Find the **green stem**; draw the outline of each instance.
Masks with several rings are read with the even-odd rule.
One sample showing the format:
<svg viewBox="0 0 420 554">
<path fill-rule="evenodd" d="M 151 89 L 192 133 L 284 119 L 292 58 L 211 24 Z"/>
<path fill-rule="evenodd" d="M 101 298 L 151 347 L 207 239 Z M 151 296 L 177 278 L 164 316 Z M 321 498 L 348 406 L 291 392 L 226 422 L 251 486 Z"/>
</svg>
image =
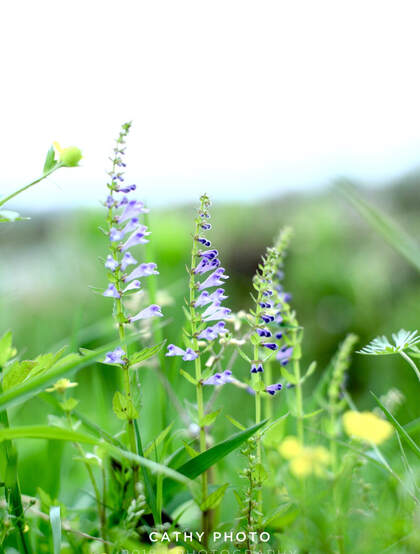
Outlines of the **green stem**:
<svg viewBox="0 0 420 554">
<path fill-rule="evenodd" d="M 6 464 L 5 477 L 5 491 L 6 499 L 12 514 L 16 519 L 16 526 L 18 530 L 18 540 L 22 554 L 31 554 L 32 550 L 29 542 L 25 534 L 25 520 L 19 481 L 17 463 L 17 452 L 11 440 L 7 440 L 2 443 L 2 448 L 4 452 Z M 9 428 L 9 424 L 8 415 L 5 409 L 0 412 L 0 427 Z M 1 381 L 0 383 L 0 393 L 2 392 Z"/>
<path fill-rule="evenodd" d="M 8 196 L 0 200 L 0 207 L 13 198 L 46 178 L 63 165 L 59 163 L 56 165 L 50 170 L 37 179 L 27 185 L 26 185 L 14 192 Z"/>
<path fill-rule="evenodd" d="M 415 372 L 418 379 L 420 382 L 420 372 L 413 360 L 403 351 L 400 351 L 400 355 L 406 360 Z"/>
<path fill-rule="evenodd" d="M 273 405 L 271 397 L 267 394 L 264 399 L 265 418 L 272 419 L 273 415 Z M 272 370 L 271 361 L 267 361 L 265 365 L 264 372 L 264 380 L 266 385 L 272 384 Z"/>
</svg>

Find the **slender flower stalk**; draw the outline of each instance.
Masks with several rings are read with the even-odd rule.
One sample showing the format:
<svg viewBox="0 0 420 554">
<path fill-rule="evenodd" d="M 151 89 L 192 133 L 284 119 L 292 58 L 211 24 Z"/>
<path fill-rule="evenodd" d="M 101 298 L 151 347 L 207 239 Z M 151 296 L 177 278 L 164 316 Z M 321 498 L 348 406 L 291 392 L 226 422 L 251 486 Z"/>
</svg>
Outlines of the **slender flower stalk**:
<svg viewBox="0 0 420 554">
<path fill-rule="evenodd" d="M 136 185 L 124 185 L 124 169 L 126 165 L 124 161 L 126 139 L 132 123 L 125 123 L 122 127 L 114 149 L 114 154 L 112 158 L 112 168 L 109 173 L 110 181 L 107 186 L 109 191 L 105 204 L 107 211 L 107 233 L 109 240 L 109 253 L 104 264 L 108 272 L 109 284 L 102 296 L 114 298 L 114 316 L 122 346 L 118 347 L 112 352 L 108 352 L 104 362 L 118 364 L 122 371 L 123 378 L 124 398 L 118 392 L 114 397 L 113 403 L 114 409 L 118 417 L 127 421 L 127 431 L 130 449 L 133 453 L 138 454 L 134 425 L 134 421 L 138 416 L 132 393 L 130 375 L 130 362 L 128 354 L 126 339 L 126 326 L 138 320 L 162 316 L 159 305 L 153 304 L 142 310 L 134 316 L 128 316 L 125 311 L 124 304 L 124 296 L 136 290 L 141 290 L 140 278 L 158 273 L 154 263 L 144 263 L 132 270 L 127 270 L 131 266 L 135 266 L 138 262 L 128 249 L 148 242 L 147 238 L 150 234 L 146 226 L 140 223 L 139 216 L 147 212 L 142 202 L 130 198 L 126 195 L 135 190 Z M 138 479 L 138 466 L 133 463 L 133 495 Z"/>
<path fill-rule="evenodd" d="M 224 321 L 231 313 L 230 309 L 222 306 L 222 301 L 226 299 L 223 288 L 217 288 L 212 293 L 208 290 L 220 286 L 227 278 L 218 258 L 218 250 L 210 249 L 211 243 L 205 236 L 207 231 L 211 229 L 209 208 L 211 202 L 205 193 L 200 199 L 200 207 L 194 223 L 193 248 L 192 246 L 189 286 L 189 328 L 185 333 L 187 345 L 185 349 L 172 344 L 168 346 L 167 356 L 181 356 L 184 361 L 194 361 L 196 390 L 197 414 L 199 429 L 199 445 L 202 454 L 207 448 L 204 396 L 204 386 L 218 386 L 234 382 L 231 371 L 227 370 L 213 374 L 207 368 L 204 375 L 201 357 L 204 352 L 210 349 L 212 343 L 227 332 Z M 211 530 L 211 510 L 205 509 L 202 513 L 203 542 L 206 547 Z M 202 477 L 202 502 L 208 497 L 208 472 L 203 472 Z M 204 280 L 198 281 L 202 275 Z"/>
</svg>

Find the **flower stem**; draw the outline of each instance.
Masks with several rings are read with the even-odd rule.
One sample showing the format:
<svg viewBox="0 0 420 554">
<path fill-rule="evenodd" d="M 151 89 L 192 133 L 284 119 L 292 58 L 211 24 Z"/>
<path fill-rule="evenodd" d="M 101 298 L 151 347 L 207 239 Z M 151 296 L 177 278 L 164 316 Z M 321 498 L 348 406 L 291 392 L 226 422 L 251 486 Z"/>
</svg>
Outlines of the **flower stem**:
<svg viewBox="0 0 420 554">
<path fill-rule="evenodd" d="M 32 182 L 26 185 L 12 193 L 8 196 L 0 200 L 0 207 L 13 198 L 46 178 L 63 165 L 60 162 L 47 172 L 43 174 L 43 175 Z"/>
<path fill-rule="evenodd" d="M 399 351 L 400 355 L 406 360 L 415 372 L 418 379 L 420 382 L 420 372 L 413 360 L 403 351 Z"/>
</svg>

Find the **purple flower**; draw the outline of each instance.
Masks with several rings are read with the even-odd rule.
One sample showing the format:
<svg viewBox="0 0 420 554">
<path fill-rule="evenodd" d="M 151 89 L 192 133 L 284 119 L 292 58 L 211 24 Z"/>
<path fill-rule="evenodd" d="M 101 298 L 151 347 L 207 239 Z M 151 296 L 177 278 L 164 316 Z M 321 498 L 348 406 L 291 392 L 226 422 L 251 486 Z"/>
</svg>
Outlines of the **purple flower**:
<svg viewBox="0 0 420 554">
<path fill-rule="evenodd" d="M 119 223 L 131 218 L 136 217 L 141 214 L 148 213 L 148 210 L 144 206 L 143 202 L 134 200 L 128 201 L 128 198 L 125 204 L 125 208 L 121 215 L 117 217 Z"/>
<path fill-rule="evenodd" d="M 266 290 L 262 293 L 264 297 L 265 296 L 271 296 L 273 295 L 273 291 L 268 289 Z"/>
<path fill-rule="evenodd" d="M 231 311 L 229 308 L 222 307 L 219 302 L 215 302 L 208 307 L 203 313 L 202 316 L 203 321 L 211 321 L 224 319 L 230 315 Z"/>
<path fill-rule="evenodd" d="M 123 291 L 123 293 L 127 292 L 131 290 L 139 289 L 141 288 L 141 284 L 139 280 L 133 280 Z"/>
<path fill-rule="evenodd" d="M 209 247 L 211 246 L 211 242 L 207 239 L 203 237 L 199 237 L 195 239 L 197 240 L 197 241 L 207 247 Z"/>
<path fill-rule="evenodd" d="M 126 196 L 125 196 L 118 202 L 117 207 L 119 208 L 125 206 L 129 203 L 129 198 Z"/>
<path fill-rule="evenodd" d="M 276 358 L 281 364 L 283 366 L 287 365 L 293 352 L 293 347 L 283 346 L 280 350 L 276 355 Z"/>
<path fill-rule="evenodd" d="M 255 374 L 257 373 L 261 373 L 264 371 L 263 366 L 261 362 L 254 362 L 251 364 L 251 368 L 250 372 Z"/>
<path fill-rule="evenodd" d="M 116 260 L 110 255 L 108 255 L 105 263 L 105 267 L 108 269 L 113 272 L 118 268 L 119 264 L 120 263 Z"/>
<path fill-rule="evenodd" d="M 275 334 L 275 338 L 279 340 L 283 338 L 283 332 L 278 332 Z"/>
<path fill-rule="evenodd" d="M 216 258 L 210 259 L 206 258 L 202 258 L 200 262 L 197 267 L 193 270 L 195 274 L 203 274 L 207 272 L 215 269 L 220 266 L 220 261 Z"/>
<path fill-rule="evenodd" d="M 198 354 L 193 350 L 191 348 L 187 348 L 184 354 L 182 359 L 185 361 L 191 361 L 196 359 L 197 357 L 198 359 Z"/>
<path fill-rule="evenodd" d="M 263 321 L 263 322 L 267 324 L 275 320 L 274 316 L 267 314 L 263 314 L 265 313 L 261 314 L 261 318 Z"/>
<path fill-rule="evenodd" d="M 220 288 L 209 295 L 208 291 L 203 291 L 194 303 L 195 307 L 204 306 L 212 302 L 220 302 L 229 297 L 224 295 L 224 289 Z"/>
<path fill-rule="evenodd" d="M 232 372 L 230 370 L 226 370 L 222 373 L 217 373 L 207 379 L 203 381 L 203 385 L 221 385 L 232 382 L 233 380 L 232 376 Z"/>
<path fill-rule="evenodd" d="M 217 257 L 218 255 L 218 250 L 214 249 L 211 250 L 201 251 L 197 254 L 201 257 L 207 258 L 211 260 L 212 259 Z"/>
<path fill-rule="evenodd" d="M 256 330 L 257 334 L 261 337 L 265 337 L 268 338 L 272 336 L 271 330 L 270 332 L 266 327 L 265 329 L 257 328 Z"/>
<path fill-rule="evenodd" d="M 130 252 L 126 252 L 123 257 L 121 263 L 121 267 L 122 271 L 126 271 L 124 270 L 130 265 L 134 265 L 139 262 L 132 256 Z"/>
<path fill-rule="evenodd" d="M 105 291 L 103 292 L 103 296 L 107 297 L 120 298 L 121 296 L 119 292 L 117 290 L 114 284 L 109 284 L 109 285 Z"/>
<path fill-rule="evenodd" d="M 212 228 L 211 224 L 207 223 L 204 223 L 200 225 L 203 230 L 210 230 Z"/>
<path fill-rule="evenodd" d="M 127 363 L 121 358 L 127 355 L 121 347 L 117 347 L 114 351 L 107 352 L 104 361 L 104 363 L 110 363 L 123 364 Z"/>
<path fill-rule="evenodd" d="M 220 321 L 215 325 L 214 326 L 210 326 L 205 329 L 199 334 L 197 338 L 199 339 L 203 339 L 211 341 L 216 339 L 219 334 L 225 332 L 225 325 L 224 321 Z"/>
<path fill-rule="evenodd" d="M 123 187 L 121 187 L 117 186 L 114 190 L 117 192 L 129 193 L 130 192 L 136 190 L 136 185 L 134 184 Z M 121 181 L 123 180 L 120 175 L 116 177 Z"/>
<path fill-rule="evenodd" d="M 125 233 L 124 230 L 120 230 L 114 227 L 110 229 L 109 237 L 111 242 L 117 242 L 121 241 L 124 237 Z"/>
<path fill-rule="evenodd" d="M 278 383 L 276 384 L 268 385 L 265 390 L 265 391 L 271 395 L 275 395 L 277 391 L 281 390 L 283 388 L 282 385 L 283 384 Z"/>
<path fill-rule="evenodd" d="M 156 270 L 157 266 L 155 263 L 142 263 L 136 268 L 126 277 L 125 276 L 124 281 L 130 281 L 133 279 L 153 275 L 157 275 L 160 273 Z"/>
<path fill-rule="evenodd" d="M 197 358 L 198 354 L 193 350 L 190 348 L 186 348 L 188 349 L 184 350 L 177 346 L 172 344 L 168 345 L 168 351 L 165 355 L 169 357 L 176 356 L 182 356 L 184 361 L 191 361 Z"/>
<path fill-rule="evenodd" d="M 200 284 L 198 288 L 200 291 L 211 287 L 218 286 L 223 284 L 223 279 L 227 279 L 229 277 L 226 275 L 224 275 L 224 268 L 220 267 L 210 275 L 205 281 Z"/>
<path fill-rule="evenodd" d="M 142 227 L 139 224 L 139 219 L 136 217 L 134 217 L 130 219 L 130 220 L 126 225 L 123 230 L 124 234 L 126 234 L 138 229 L 138 228 Z"/>
<path fill-rule="evenodd" d="M 161 313 L 161 309 L 157 304 L 153 304 L 139 312 L 138 314 L 134 316 L 129 318 L 130 323 L 131 322 L 143 319 L 147 319 L 153 317 L 161 317 L 164 315 Z"/>
<path fill-rule="evenodd" d="M 273 350 L 273 351 L 278 349 L 278 345 L 275 343 L 261 343 L 261 346 L 265 347 L 269 349 Z"/>
<path fill-rule="evenodd" d="M 168 353 L 167 351 L 166 356 L 170 357 L 177 356 L 183 356 L 185 353 L 185 351 L 176 345 L 171 344 L 167 346 L 168 350 Z"/>
<path fill-rule="evenodd" d="M 145 226 L 141 226 L 141 228 L 131 235 L 126 242 L 122 245 L 121 250 L 124 251 L 131 247 L 132 246 L 134 246 L 138 244 L 145 244 L 149 242 L 146 238 L 143 238 L 151 233 L 147 232 L 146 231 L 147 228 Z"/>
</svg>

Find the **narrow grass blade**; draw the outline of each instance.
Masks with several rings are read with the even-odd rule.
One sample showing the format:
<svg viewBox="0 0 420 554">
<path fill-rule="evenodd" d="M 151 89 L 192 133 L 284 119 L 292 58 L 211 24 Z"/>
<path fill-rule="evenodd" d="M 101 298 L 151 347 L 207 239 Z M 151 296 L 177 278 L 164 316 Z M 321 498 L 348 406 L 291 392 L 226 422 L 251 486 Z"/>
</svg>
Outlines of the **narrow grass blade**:
<svg viewBox="0 0 420 554">
<path fill-rule="evenodd" d="M 156 497 L 151 480 L 150 473 L 148 469 L 142 466 L 142 472 L 145 486 L 146 498 L 147 502 L 151 509 L 155 524 L 160 520 L 160 515 L 157 509 Z M 137 420 L 134 420 L 135 431 L 137 443 L 138 451 L 141 456 L 144 456 L 143 451 L 140 432 Z"/>
<path fill-rule="evenodd" d="M 124 458 L 132 462 L 136 462 L 140 466 L 148 468 L 153 473 L 158 474 L 162 474 L 190 488 L 195 488 L 195 484 L 186 475 L 164 465 L 152 461 L 118 447 L 113 444 L 84 433 L 62 428 L 43 425 L 37 425 L 33 426 L 23 426 L 4 429 L 0 429 L 0 441 L 25 438 L 53 439 L 84 443 L 101 446 L 107 451 L 115 456 Z"/>
<path fill-rule="evenodd" d="M 61 525 L 60 506 L 52 506 L 50 509 L 50 524 L 52 532 L 53 542 L 53 550 L 54 554 L 60 554 L 61 550 Z"/>
<path fill-rule="evenodd" d="M 371 393 L 375 400 L 382 410 L 389 421 L 393 426 L 400 434 L 401 438 L 405 441 L 408 446 L 416 455 L 416 456 L 420 458 L 420 449 L 414 441 L 408 434 L 407 432 L 402 426 L 395 418 L 387 409 L 375 394 L 372 391 Z"/>
<path fill-rule="evenodd" d="M 356 209 L 376 231 L 378 231 L 390 245 L 415 267 L 420 271 L 420 247 L 407 232 L 402 229 L 392 218 L 366 201 L 353 186 L 348 183 L 339 183 L 338 188 Z"/>
</svg>

